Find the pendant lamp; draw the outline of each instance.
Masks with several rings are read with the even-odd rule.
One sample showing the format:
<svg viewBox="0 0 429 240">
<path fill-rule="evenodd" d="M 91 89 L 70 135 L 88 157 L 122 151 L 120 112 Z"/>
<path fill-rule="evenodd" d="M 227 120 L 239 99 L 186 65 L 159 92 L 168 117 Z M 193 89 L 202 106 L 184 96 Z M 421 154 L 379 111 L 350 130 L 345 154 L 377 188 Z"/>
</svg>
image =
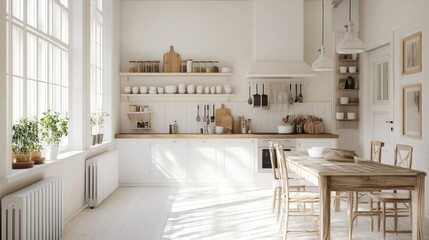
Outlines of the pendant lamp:
<svg viewBox="0 0 429 240">
<path fill-rule="evenodd" d="M 321 38 L 322 42 L 321 48 L 319 50 L 319 55 L 317 60 L 313 62 L 312 67 L 313 70 L 316 71 L 330 71 L 333 69 L 333 65 L 331 60 L 325 55 L 324 38 L 324 0 L 322 0 L 322 25 L 322 34 Z"/>
<path fill-rule="evenodd" d="M 356 32 L 353 32 L 353 24 L 351 18 L 351 0 L 349 0 L 349 24 L 345 26 L 346 30 L 345 36 L 344 37 L 337 46 L 336 48 L 336 52 L 340 54 L 353 54 L 360 53 L 364 52 L 364 44 L 358 37 Z"/>
</svg>

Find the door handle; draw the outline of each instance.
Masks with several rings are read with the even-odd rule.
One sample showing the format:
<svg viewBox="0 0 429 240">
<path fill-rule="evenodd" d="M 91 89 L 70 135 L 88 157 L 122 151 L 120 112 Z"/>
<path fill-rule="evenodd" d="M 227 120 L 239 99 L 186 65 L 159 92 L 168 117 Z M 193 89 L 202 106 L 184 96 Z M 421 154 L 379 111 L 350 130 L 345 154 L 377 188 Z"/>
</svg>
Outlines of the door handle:
<svg viewBox="0 0 429 240">
<path fill-rule="evenodd" d="M 386 121 L 386 123 L 394 124 L 393 123 L 395 122 L 391 121 Z"/>
</svg>

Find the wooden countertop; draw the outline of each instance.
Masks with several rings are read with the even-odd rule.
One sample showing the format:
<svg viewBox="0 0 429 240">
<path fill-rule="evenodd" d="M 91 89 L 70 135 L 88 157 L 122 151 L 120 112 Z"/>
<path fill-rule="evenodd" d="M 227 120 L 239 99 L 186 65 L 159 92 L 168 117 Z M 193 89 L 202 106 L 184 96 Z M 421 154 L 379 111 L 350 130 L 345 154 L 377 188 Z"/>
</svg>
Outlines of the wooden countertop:
<svg viewBox="0 0 429 240">
<path fill-rule="evenodd" d="M 335 138 L 336 140 L 339 136 L 336 134 L 331 134 L 327 133 L 323 134 L 278 134 L 274 133 L 270 134 L 271 133 L 255 134 L 201 134 L 191 133 L 175 134 L 153 133 L 144 134 L 140 133 L 120 133 L 115 135 L 115 138 L 125 138 L 129 139 L 138 138 L 182 138 L 207 138 L 211 139 L 222 138 L 230 138 L 265 139 L 285 139 L 308 138 L 331 139 Z"/>
</svg>

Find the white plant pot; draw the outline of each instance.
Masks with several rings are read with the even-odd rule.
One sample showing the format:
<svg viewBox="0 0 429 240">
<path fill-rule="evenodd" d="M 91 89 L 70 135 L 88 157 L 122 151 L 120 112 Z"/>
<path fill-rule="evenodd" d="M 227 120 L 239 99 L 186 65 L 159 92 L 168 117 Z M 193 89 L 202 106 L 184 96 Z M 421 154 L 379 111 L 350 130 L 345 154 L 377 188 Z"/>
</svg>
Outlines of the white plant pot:
<svg viewBox="0 0 429 240">
<path fill-rule="evenodd" d="M 57 159 L 59 146 L 57 145 L 50 145 L 45 148 L 45 154 L 46 160 L 55 160 Z"/>
</svg>

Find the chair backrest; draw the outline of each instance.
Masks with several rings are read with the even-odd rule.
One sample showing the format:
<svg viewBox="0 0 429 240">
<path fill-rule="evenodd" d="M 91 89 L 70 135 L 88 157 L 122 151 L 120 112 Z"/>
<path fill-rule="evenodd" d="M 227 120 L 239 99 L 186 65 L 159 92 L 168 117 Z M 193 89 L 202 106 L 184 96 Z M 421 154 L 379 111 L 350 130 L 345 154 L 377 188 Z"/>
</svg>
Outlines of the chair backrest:
<svg viewBox="0 0 429 240">
<path fill-rule="evenodd" d="M 272 174 L 272 178 L 273 180 L 277 180 L 279 179 L 279 175 L 278 170 L 276 172 L 276 161 L 275 163 L 276 158 L 276 154 L 275 143 L 273 141 L 269 141 L 269 151 L 271 163 Z"/>
<path fill-rule="evenodd" d="M 398 166 L 406 168 L 411 169 L 412 165 L 412 157 L 413 147 L 408 145 L 397 144 L 395 149 L 394 164 L 396 166 Z"/>
<path fill-rule="evenodd" d="M 370 160 L 373 161 L 381 163 L 381 157 L 382 149 L 384 146 L 384 142 L 378 141 L 371 141 L 371 153 Z"/>
<path fill-rule="evenodd" d="M 282 189 L 283 192 L 285 196 L 289 196 L 289 190 L 288 173 L 285 155 L 284 154 L 284 145 L 280 143 L 275 143 L 276 153 L 278 166 L 280 174 L 280 178 Z"/>
</svg>

